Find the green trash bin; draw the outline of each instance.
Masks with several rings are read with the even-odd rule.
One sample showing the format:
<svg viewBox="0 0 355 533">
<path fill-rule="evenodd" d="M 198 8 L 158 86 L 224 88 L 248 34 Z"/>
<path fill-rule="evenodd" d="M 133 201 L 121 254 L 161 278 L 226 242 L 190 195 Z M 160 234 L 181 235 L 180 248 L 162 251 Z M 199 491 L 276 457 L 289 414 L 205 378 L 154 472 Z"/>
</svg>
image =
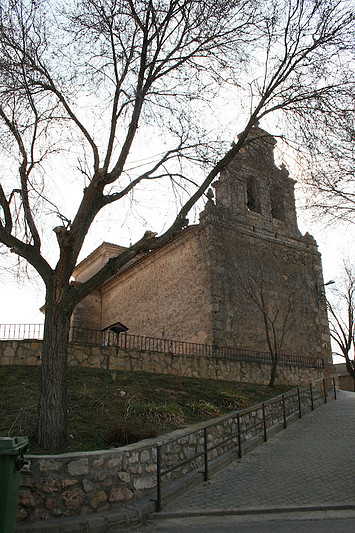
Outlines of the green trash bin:
<svg viewBox="0 0 355 533">
<path fill-rule="evenodd" d="M 24 452 L 28 449 L 28 437 L 0 437 L 0 533 L 13 533 L 15 527 L 17 511 L 18 490 L 20 477 L 20 470 L 26 462 L 23 457 Z"/>
</svg>

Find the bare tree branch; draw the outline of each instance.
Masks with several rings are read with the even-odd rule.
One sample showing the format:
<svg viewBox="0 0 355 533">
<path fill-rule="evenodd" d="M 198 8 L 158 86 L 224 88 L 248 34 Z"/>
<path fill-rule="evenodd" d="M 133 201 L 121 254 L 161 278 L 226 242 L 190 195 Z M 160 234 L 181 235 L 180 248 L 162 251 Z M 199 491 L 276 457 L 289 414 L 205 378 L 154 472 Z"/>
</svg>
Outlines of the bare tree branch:
<svg viewBox="0 0 355 533">
<path fill-rule="evenodd" d="M 292 307 L 292 303 L 290 293 L 284 302 L 279 295 L 277 308 L 273 307 L 267 293 L 263 270 L 263 265 L 260 265 L 260 270 L 256 272 L 251 268 L 249 269 L 248 280 L 240 279 L 241 286 L 250 300 L 262 314 L 265 336 L 271 359 L 270 386 L 274 385 L 279 358 L 282 352 L 283 344 L 286 335 L 290 327 L 290 316 Z"/>
<path fill-rule="evenodd" d="M 334 305 L 327 299 L 327 305 L 329 317 L 331 338 L 335 341 L 341 352 L 337 354 L 340 355 L 345 359 L 347 371 L 353 378 L 355 384 L 355 354 L 354 350 L 355 342 L 355 274 L 354 269 L 350 263 L 344 262 L 344 280 L 341 288 L 333 289 Z M 351 351 L 353 356 L 351 360 Z"/>
</svg>

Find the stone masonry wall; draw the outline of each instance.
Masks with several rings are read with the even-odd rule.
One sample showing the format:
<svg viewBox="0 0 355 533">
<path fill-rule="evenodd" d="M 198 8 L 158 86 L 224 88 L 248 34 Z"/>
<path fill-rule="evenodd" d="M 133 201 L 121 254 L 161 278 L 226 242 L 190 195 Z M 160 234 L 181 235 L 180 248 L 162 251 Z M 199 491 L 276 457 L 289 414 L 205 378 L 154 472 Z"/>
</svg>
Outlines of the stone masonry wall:
<svg viewBox="0 0 355 533">
<path fill-rule="evenodd" d="M 316 286 L 322 286 L 323 282 L 320 256 L 312 247 L 307 248 L 306 244 L 286 242 L 276 237 L 270 237 L 246 230 L 236 230 L 221 222 L 213 225 L 213 233 L 211 237 L 215 245 L 215 255 L 212 267 L 214 294 L 212 300 L 212 304 L 215 311 L 213 321 L 215 342 L 222 346 L 246 346 L 255 351 L 267 351 L 264 322 L 262 313 L 253 300 L 254 296 L 259 299 L 262 290 L 266 310 L 271 319 L 279 314 L 275 323 L 279 342 L 287 310 L 289 310 L 282 350 L 289 354 L 301 353 L 306 356 L 315 356 L 324 358 L 327 362 L 331 362 L 328 322 L 322 294 L 322 301 L 317 300 Z"/>
<path fill-rule="evenodd" d="M 21 473 L 21 482 L 19 494 L 18 520 L 29 522 L 87 514 L 115 509 L 137 501 L 148 494 L 155 495 L 157 465 L 157 444 L 161 445 L 162 471 L 187 459 L 192 461 L 163 476 L 163 484 L 183 475 L 203 464 L 203 457 L 195 459 L 195 455 L 203 451 L 205 427 L 208 447 L 214 449 L 209 452 L 209 460 L 237 446 L 238 415 L 242 433 L 241 442 L 243 449 L 247 440 L 263 432 L 263 416 L 261 405 L 236 412 L 228 416 L 197 424 L 154 439 L 149 439 L 124 447 L 102 451 L 73 453 L 60 455 L 26 455 L 29 464 L 25 472 Z M 268 400 L 264 405 L 268 429 L 283 422 L 282 397 L 275 400 Z M 298 411 L 298 395 L 294 393 L 285 393 L 284 398 L 287 415 Z M 300 389 L 301 411 L 310 410 L 310 389 L 305 387 Z M 314 406 L 323 402 L 322 383 L 318 388 L 314 387 L 313 392 Z"/>
<path fill-rule="evenodd" d="M 68 361 L 70 365 L 105 369 L 113 371 L 138 371 L 161 374 L 252 383 L 267 384 L 270 378 L 270 365 L 258 363 L 189 355 L 180 355 L 147 351 L 118 349 L 118 353 L 115 347 L 84 345 L 71 343 Z M 0 365 L 40 365 L 41 341 L 0 341 Z M 323 373 L 321 369 L 307 368 L 295 366 L 284 366 L 280 364 L 277 370 L 276 383 L 283 384 L 301 384 L 322 377 Z"/>
<path fill-rule="evenodd" d="M 125 325 L 131 334 L 187 341 L 218 346 L 229 346 L 258 351 L 268 351 L 264 317 L 268 317 L 267 324 L 276 331 L 276 338 L 270 341 L 279 344 L 283 338 L 283 352 L 293 355 L 318 356 L 331 365 L 330 340 L 321 259 L 316 242 L 308 233 L 302 235 L 297 225 L 294 191 L 295 182 L 290 177 L 285 165 L 276 166 L 274 155 L 276 139 L 256 125 L 250 131 L 248 142 L 222 172 L 218 180 L 212 184 L 215 189 L 215 200 L 211 189 L 198 225 L 185 228 L 166 245 L 160 249 L 136 258 L 96 291 L 77 306 L 73 316 L 73 325 L 98 329 L 106 328 L 118 321 Z M 76 267 L 74 274 L 78 283 L 86 280 L 112 254 L 122 248 L 105 243 Z M 263 310 L 255 303 L 262 295 L 264 300 Z"/>
<path fill-rule="evenodd" d="M 33 521 L 84 514 L 108 510 L 118 505 L 139 499 L 156 485 L 156 451 L 150 443 L 143 442 L 115 450 L 45 456 L 27 456 L 29 463 L 28 471 L 23 473 L 19 494 L 18 521 Z"/>
<path fill-rule="evenodd" d="M 207 202 L 205 210 L 201 215 L 200 228 L 206 226 L 207 243 L 206 247 L 211 250 L 210 262 L 211 268 L 213 342 L 218 345 L 245 347 L 258 351 L 267 351 L 264 316 L 268 317 L 269 325 L 273 324 L 277 333 L 277 343 L 283 338 L 283 349 L 285 353 L 319 356 L 331 365 L 330 340 L 321 260 L 316 241 L 307 233 L 303 236 L 298 228 L 295 205 L 294 188 L 295 182 L 290 177 L 285 165 L 276 166 L 274 156 L 276 139 L 256 124 L 249 135 L 249 142 L 230 163 L 214 184 L 216 195 L 215 201 Z"/>
<path fill-rule="evenodd" d="M 206 254 L 196 227 L 190 227 L 171 243 L 145 258 L 142 262 L 138 261 L 134 266 L 105 284 L 101 289 L 102 300 L 101 329 L 118 321 L 129 328 L 129 333 L 156 337 L 160 337 L 199 343 L 209 343 L 211 328 L 211 314 L 208 269 L 206 263 Z"/>
</svg>

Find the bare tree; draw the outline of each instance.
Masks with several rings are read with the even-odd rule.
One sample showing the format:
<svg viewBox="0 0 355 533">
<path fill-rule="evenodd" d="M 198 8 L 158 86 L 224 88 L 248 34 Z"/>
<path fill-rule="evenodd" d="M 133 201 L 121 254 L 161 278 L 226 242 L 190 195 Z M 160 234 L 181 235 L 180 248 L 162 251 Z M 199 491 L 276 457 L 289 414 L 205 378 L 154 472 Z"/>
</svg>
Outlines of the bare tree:
<svg viewBox="0 0 355 533">
<path fill-rule="evenodd" d="M 354 116 L 355 102 L 354 93 L 349 83 L 349 89 L 352 93 L 343 104 L 343 109 L 339 109 L 328 117 L 324 108 L 322 115 L 318 120 L 316 128 L 305 119 L 303 128 L 304 140 L 307 150 L 302 155 L 303 169 L 308 168 L 308 172 L 303 172 L 302 181 L 306 184 L 307 198 L 307 207 L 311 208 L 317 215 L 322 214 L 328 222 L 344 221 L 354 223 L 355 219 L 355 187 L 354 172 L 355 150 L 355 131 Z M 326 127 L 327 135 L 321 135 L 318 129 L 322 126 Z"/>
<path fill-rule="evenodd" d="M 355 271 L 352 265 L 344 263 L 344 283 L 342 288 L 337 288 L 332 291 L 336 300 L 334 304 L 327 300 L 328 311 L 330 326 L 330 334 L 340 351 L 334 353 L 339 355 L 345 359 L 347 372 L 351 375 L 354 381 L 354 391 L 355 389 L 355 353 L 354 349 L 355 345 Z"/>
<path fill-rule="evenodd" d="M 32 265 L 40 275 L 46 288 L 41 391 L 39 405 L 38 439 L 41 446 L 49 450 L 63 446 L 66 439 L 66 371 L 70 318 L 76 305 L 139 253 L 148 253 L 168 242 L 187 222 L 187 213 L 203 195 L 212 181 L 241 149 L 256 121 L 271 113 L 297 117 L 307 109 L 308 117 L 322 103 L 331 109 L 348 80 L 330 76 L 349 52 L 354 37 L 354 17 L 351 11 L 335 0 L 282 0 L 259 3 L 251 0 L 80 0 L 75 3 L 22 0 L 3 0 L 0 9 L 0 140 L 3 151 L 0 191 L 0 243 Z M 150 231 L 82 284 L 71 284 L 70 280 L 88 231 L 101 210 L 112 204 L 124 205 L 124 199 L 139 187 L 152 181 L 166 178 L 191 184 L 187 165 L 212 161 L 208 174 L 184 200 L 175 220 L 161 236 Z M 235 90 L 240 102 L 248 102 L 249 110 L 243 114 L 243 131 L 238 140 L 223 157 L 207 135 L 209 115 L 205 115 L 206 129 L 202 128 L 196 119 L 201 101 L 217 91 L 220 86 Z M 145 131 L 169 141 L 170 146 L 140 172 L 133 172 L 128 161 L 134 145 Z M 83 193 L 77 197 L 77 211 L 58 205 L 56 191 L 61 185 L 61 174 L 54 178 L 54 167 L 70 173 L 71 182 L 82 184 Z M 43 250 L 42 241 L 50 239 L 47 230 L 54 216 L 57 220 L 54 230 L 58 249 L 58 260 L 53 268 Z M 272 331 L 278 317 L 266 319 L 272 344 Z"/>
<path fill-rule="evenodd" d="M 337 220 L 355 222 L 355 189 L 354 185 L 355 133 L 354 111 L 355 107 L 354 76 L 354 57 L 355 47 L 352 46 L 347 55 L 343 57 L 341 66 L 331 61 L 331 67 L 329 75 L 333 82 L 328 99 L 319 99 L 316 106 L 312 101 L 306 101 L 294 111 L 302 125 L 299 131 L 299 135 L 302 140 L 301 151 L 300 144 L 296 144 L 300 158 L 301 167 L 300 178 L 308 189 L 307 202 L 307 207 L 312 208 L 316 215 L 322 214 L 330 222 Z"/>
<path fill-rule="evenodd" d="M 248 279 L 246 282 L 241 280 L 241 285 L 250 300 L 256 307 L 262 315 L 265 337 L 271 359 L 271 365 L 269 386 L 274 386 L 279 358 L 282 352 L 285 337 L 291 325 L 290 320 L 292 305 L 291 297 L 288 294 L 284 299 L 280 293 L 276 298 L 270 298 L 268 283 L 265 278 L 262 267 L 259 271 L 253 274 L 252 269 L 249 269 Z"/>
</svg>

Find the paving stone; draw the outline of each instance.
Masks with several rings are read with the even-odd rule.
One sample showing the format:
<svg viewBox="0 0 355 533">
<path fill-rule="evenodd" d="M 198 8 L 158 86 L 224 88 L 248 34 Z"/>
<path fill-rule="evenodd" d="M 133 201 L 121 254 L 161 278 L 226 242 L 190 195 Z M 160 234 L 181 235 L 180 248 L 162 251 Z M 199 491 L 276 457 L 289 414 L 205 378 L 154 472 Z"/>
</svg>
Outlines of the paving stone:
<svg viewBox="0 0 355 533">
<path fill-rule="evenodd" d="M 337 401 L 332 401 L 318 408 L 290 426 L 284 431 L 214 476 L 208 481 L 192 489 L 163 508 L 166 512 L 209 510 L 220 508 L 236 509 L 245 507 L 309 505 L 328 504 L 347 504 L 355 502 L 355 465 L 353 447 L 355 440 L 355 393 L 340 392 Z"/>
</svg>

